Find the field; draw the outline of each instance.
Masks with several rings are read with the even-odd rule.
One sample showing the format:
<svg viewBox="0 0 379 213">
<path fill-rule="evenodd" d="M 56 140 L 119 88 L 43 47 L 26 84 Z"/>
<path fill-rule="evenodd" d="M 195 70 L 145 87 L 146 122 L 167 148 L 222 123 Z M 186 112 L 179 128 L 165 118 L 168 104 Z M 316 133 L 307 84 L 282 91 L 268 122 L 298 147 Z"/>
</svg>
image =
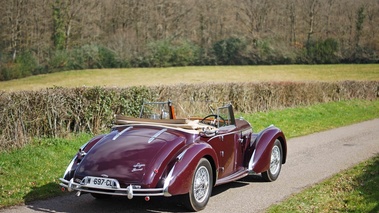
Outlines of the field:
<svg viewBox="0 0 379 213">
<path fill-rule="evenodd" d="M 8 91 L 29 90 L 36 90 L 52 86 L 67 87 L 95 86 L 118 87 L 123 87 L 145 85 L 145 86 L 185 84 L 214 83 L 243 82 L 284 81 L 294 81 L 298 82 L 309 81 L 343 81 L 347 80 L 370 81 L 372 80 L 379 81 L 379 64 L 374 64 L 356 65 L 351 64 L 347 65 L 289 65 L 267 66 L 223 66 L 201 67 L 150 68 L 109 69 L 59 72 L 50 74 L 34 76 L 22 79 L 0 82 L 0 90 Z"/>
</svg>

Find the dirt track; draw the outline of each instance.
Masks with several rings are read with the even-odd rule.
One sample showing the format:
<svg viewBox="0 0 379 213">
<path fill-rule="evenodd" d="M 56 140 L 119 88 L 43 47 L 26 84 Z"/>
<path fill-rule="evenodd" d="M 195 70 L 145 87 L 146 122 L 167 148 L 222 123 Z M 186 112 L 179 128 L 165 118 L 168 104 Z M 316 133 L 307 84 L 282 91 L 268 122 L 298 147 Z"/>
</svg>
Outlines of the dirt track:
<svg viewBox="0 0 379 213">
<path fill-rule="evenodd" d="M 349 126 L 301 137 L 295 138 L 288 141 L 288 162 L 283 166 L 281 175 L 277 181 L 272 183 L 261 182 L 260 177 L 247 177 L 242 180 L 214 188 L 212 196 L 204 212 L 262 212 L 273 203 L 279 202 L 291 194 L 298 192 L 306 187 L 318 182 L 373 156 L 379 153 L 379 119 L 373 120 Z M 180 206 L 177 206 L 175 200 L 163 198 L 152 198 L 150 202 L 146 202 L 141 198 L 130 200 L 126 198 L 113 198 L 109 200 L 99 201 L 94 199 L 89 195 L 83 195 L 78 198 L 72 194 L 48 200 L 35 202 L 24 205 L 2 210 L 0 212 L 9 213 L 50 212 L 126 212 L 184 212 L 187 210 Z"/>
</svg>

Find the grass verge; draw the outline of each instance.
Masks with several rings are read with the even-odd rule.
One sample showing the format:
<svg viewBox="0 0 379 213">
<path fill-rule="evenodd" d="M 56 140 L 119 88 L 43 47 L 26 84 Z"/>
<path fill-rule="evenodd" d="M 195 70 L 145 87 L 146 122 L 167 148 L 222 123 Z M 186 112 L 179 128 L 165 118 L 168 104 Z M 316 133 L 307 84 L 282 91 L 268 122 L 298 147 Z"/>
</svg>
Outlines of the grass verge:
<svg viewBox="0 0 379 213">
<path fill-rule="evenodd" d="M 321 183 L 315 185 L 301 192 L 290 197 L 279 204 L 274 205 L 267 210 L 268 213 L 291 212 L 361 212 L 379 212 L 379 156 L 377 156 L 356 166 L 348 170 L 346 170 Z"/>
<path fill-rule="evenodd" d="M 90 135 L 83 134 L 70 139 L 35 139 L 33 143 L 22 149 L 9 152 L 0 152 L 0 208 L 29 202 L 35 200 L 61 195 L 58 185 L 58 179 L 63 173 L 70 160 L 80 146 L 92 137 Z M 379 117 L 379 100 L 373 101 L 367 101 L 356 100 L 349 101 L 321 104 L 309 107 L 301 107 L 268 112 L 264 113 L 248 114 L 240 114 L 244 117 L 253 125 L 255 132 L 273 123 L 284 131 L 288 138 L 307 134 L 354 123 Z M 364 183 L 373 188 L 377 186 L 377 182 L 371 182 L 368 180 L 363 180 Z M 368 199 L 379 200 L 378 193 L 373 198 L 369 196 L 363 199 Z M 349 181 L 349 176 L 345 178 Z"/>
<path fill-rule="evenodd" d="M 86 134 L 81 134 L 74 138 L 70 139 L 35 139 L 33 143 L 21 149 L 8 152 L 4 152 L 0 153 L 0 209 L 4 207 L 15 205 L 22 203 L 26 203 L 30 201 L 57 196 L 63 193 L 59 191 L 58 178 L 62 176 L 65 169 L 78 148 L 93 136 Z"/>
<path fill-rule="evenodd" d="M 281 110 L 277 110 L 266 112 L 262 112 L 251 114 L 237 114 L 243 117 L 250 122 L 253 127 L 254 132 L 259 131 L 272 124 L 280 128 L 285 134 L 287 138 L 290 138 L 305 135 L 355 123 L 375 118 L 379 118 L 379 100 L 373 101 L 352 100 L 350 101 L 332 102 L 313 105 L 308 107 L 289 108 Z"/>
</svg>

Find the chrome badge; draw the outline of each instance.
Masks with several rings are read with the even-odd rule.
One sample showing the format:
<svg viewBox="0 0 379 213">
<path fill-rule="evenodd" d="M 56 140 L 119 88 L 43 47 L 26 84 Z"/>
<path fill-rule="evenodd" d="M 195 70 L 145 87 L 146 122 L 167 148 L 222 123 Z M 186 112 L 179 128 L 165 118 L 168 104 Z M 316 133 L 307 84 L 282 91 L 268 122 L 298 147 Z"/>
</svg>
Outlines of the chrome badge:
<svg viewBox="0 0 379 213">
<path fill-rule="evenodd" d="M 141 171 L 144 169 L 145 165 L 145 164 L 138 163 L 134 165 L 133 166 L 132 172 Z"/>
</svg>

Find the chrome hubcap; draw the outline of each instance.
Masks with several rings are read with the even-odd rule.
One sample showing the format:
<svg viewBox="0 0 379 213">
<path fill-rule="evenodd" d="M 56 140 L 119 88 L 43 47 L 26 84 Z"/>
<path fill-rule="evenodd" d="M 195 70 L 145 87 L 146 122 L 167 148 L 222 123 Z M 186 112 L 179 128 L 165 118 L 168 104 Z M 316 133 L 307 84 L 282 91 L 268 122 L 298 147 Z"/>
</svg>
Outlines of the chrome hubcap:
<svg viewBox="0 0 379 213">
<path fill-rule="evenodd" d="M 280 165 L 280 161 L 281 157 L 280 155 L 281 155 L 279 147 L 275 145 L 272 150 L 271 156 L 270 169 L 271 174 L 275 174 L 279 171 Z"/>
<path fill-rule="evenodd" d="M 194 178 L 194 188 L 193 186 L 194 197 L 198 203 L 203 202 L 206 198 L 209 190 L 209 186 L 210 178 L 208 170 L 205 166 L 201 166 L 196 172 Z"/>
</svg>

